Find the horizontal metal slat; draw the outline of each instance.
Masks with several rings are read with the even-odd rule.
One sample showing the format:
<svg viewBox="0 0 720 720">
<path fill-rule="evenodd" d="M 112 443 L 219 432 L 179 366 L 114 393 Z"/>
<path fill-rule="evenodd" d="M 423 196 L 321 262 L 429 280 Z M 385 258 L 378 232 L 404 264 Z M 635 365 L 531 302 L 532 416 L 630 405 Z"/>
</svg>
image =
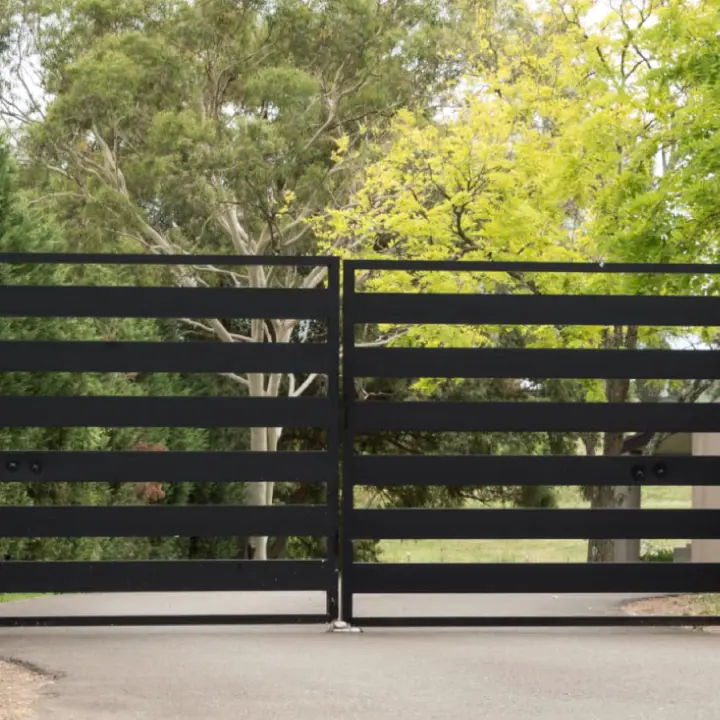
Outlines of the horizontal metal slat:
<svg viewBox="0 0 720 720">
<path fill-rule="evenodd" d="M 121 451 L 116 452 L 88 451 L 1 451 L 0 456 L 0 482 L 176 482 L 219 483 L 267 481 L 309 483 L 331 481 L 337 472 L 337 463 L 329 452 L 171 452 Z"/>
<path fill-rule="evenodd" d="M 439 431 L 480 431 L 513 432 L 534 431 L 574 432 L 596 431 L 673 432 L 720 432 L 720 405 L 713 403 L 683 404 L 675 403 L 547 403 L 543 402 L 489 403 L 429 401 L 411 402 L 375 402 L 355 402 L 349 407 L 350 426 L 357 432 L 412 430 Z"/>
<path fill-rule="evenodd" d="M 210 614 L 212 615 L 98 615 L 82 616 L 78 615 L 60 616 L 0 616 L 0 627 L 139 627 L 208 626 L 253 625 L 288 625 L 329 624 L 332 620 L 328 614 L 254 614 L 232 615 Z"/>
<path fill-rule="evenodd" d="M 430 593 L 520 593 L 698 593 L 720 592 L 720 563 L 534 563 L 438 563 L 434 564 L 416 563 L 389 564 L 381 563 L 357 563 L 352 566 L 351 575 L 354 594 L 395 593 L 399 594 Z"/>
<path fill-rule="evenodd" d="M 695 379 L 720 379 L 720 353 L 708 351 L 658 350 L 627 351 L 623 350 L 449 348 L 355 348 L 352 357 L 352 368 L 356 377 L 455 377 L 478 378 L 562 378 Z"/>
<path fill-rule="evenodd" d="M 375 259 L 377 260 L 344 260 L 345 269 L 351 271 L 374 270 L 416 272 L 446 272 L 450 271 L 495 272 L 547 272 L 570 273 L 599 273 L 606 274 L 621 273 L 644 274 L 677 274 L 706 275 L 720 273 L 720 264 L 676 263 L 590 263 L 568 262 L 511 261 L 429 260 Z"/>
<path fill-rule="evenodd" d="M 584 616 L 569 616 L 400 616 L 353 616 L 352 623 L 359 627 L 491 627 L 521 628 L 536 627 L 551 628 L 574 627 L 689 627 L 720 626 L 720 616 L 703 615 L 699 616 L 628 615 Z"/>
<path fill-rule="evenodd" d="M 34 286 L 0 286 L 0 316 L 13 317 L 52 317 L 197 318 L 219 317 L 225 318 L 322 319 L 336 313 L 337 299 L 324 290 L 221 288 L 35 286 Z"/>
<path fill-rule="evenodd" d="M 0 426 L 15 427 L 271 427 L 275 426 L 294 427 L 323 427 L 335 422 L 338 413 L 335 403 L 325 398 L 175 397 L 39 397 L 1 396 L 0 401 Z"/>
<path fill-rule="evenodd" d="M 720 273 L 720 264 L 666 263 L 583 263 L 561 262 L 441 260 L 437 261 L 405 261 L 393 260 L 359 260 L 345 261 L 344 264 L 354 270 L 437 271 L 537 272 L 588 273 L 678 274 L 707 275 Z M 209 254 L 163 255 L 140 253 L 111 254 L 107 253 L 0 253 L 0 263 L 15 264 L 81 264 L 176 265 L 301 266 L 334 266 L 339 264 L 339 258 L 330 256 L 254 256 Z"/>
<path fill-rule="evenodd" d="M 350 298 L 348 320 L 354 323 L 443 324 L 575 325 L 601 325 L 693 326 L 720 326 L 720 297 L 656 296 L 570 296 L 499 295 L 463 294 L 359 293 Z"/>
<path fill-rule="evenodd" d="M 173 372 L 196 373 L 237 372 L 293 372 L 298 373 L 329 372 L 336 361 L 327 345 L 319 344 L 187 342 L 0 341 L 0 371 L 35 372 Z"/>
<path fill-rule="evenodd" d="M 297 561 L 293 560 L 255 561 L 214 560 L 200 561 L 38 562 L 0 562 L 0 593 L 162 592 L 197 591 L 260 591 L 264 590 L 297 591 L 326 590 L 334 578 L 329 562 L 323 561 Z"/>
<path fill-rule="evenodd" d="M 145 253 L 113 254 L 105 253 L 0 253 L 0 263 L 11 264 L 45 264 L 78 265 L 96 264 L 101 265 L 207 265 L 228 266 L 232 265 L 243 266 L 286 266 L 334 267 L 340 263 L 338 257 L 309 256 L 263 256 L 219 255 L 215 254 L 161 255 Z"/>
<path fill-rule="evenodd" d="M 712 509 L 677 510 L 585 509 L 395 509 L 368 510 L 354 510 L 346 522 L 352 539 L 624 539 L 629 538 L 652 539 L 684 538 L 691 539 L 720 539 L 720 510 Z"/>
<path fill-rule="evenodd" d="M 504 485 L 515 486 L 538 485 L 575 486 L 641 485 L 710 486 L 718 484 L 720 476 L 720 456 L 654 456 L 650 457 L 628 456 L 607 457 L 569 456 L 409 455 L 356 455 L 345 467 L 345 477 L 355 485 L 390 486 L 415 485 L 459 486 L 478 485 Z M 639 478 L 636 469 L 643 471 Z"/>
<path fill-rule="evenodd" d="M 269 507 L 196 505 L 190 506 L 159 505 L 131 507 L 113 506 L 109 507 L 57 506 L 0 507 L 0 537 L 167 537 L 171 536 L 222 537 L 252 536 L 256 535 L 326 537 L 333 531 L 329 509 L 323 506 L 273 506 Z"/>
</svg>

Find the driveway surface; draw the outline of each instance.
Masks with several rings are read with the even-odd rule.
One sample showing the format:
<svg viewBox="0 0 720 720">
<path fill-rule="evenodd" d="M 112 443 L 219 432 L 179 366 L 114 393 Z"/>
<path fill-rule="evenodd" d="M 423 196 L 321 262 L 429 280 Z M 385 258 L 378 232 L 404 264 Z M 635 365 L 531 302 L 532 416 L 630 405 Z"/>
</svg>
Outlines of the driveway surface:
<svg viewBox="0 0 720 720">
<path fill-rule="evenodd" d="M 515 629 L 431 630 L 368 629 L 364 634 L 329 634 L 321 627 L 160 628 L 0 629 L 0 657 L 20 659 L 62 676 L 46 688 L 37 709 L 39 720 L 451 720 L 717 720 L 720 714 L 717 680 L 720 667 L 720 636 L 677 629 Z M 95 614 L 247 612 L 321 612 L 323 598 L 310 594 L 192 594 L 67 596 L 29 600 L 0 607 L 2 614 Z M 417 598 L 383 596 L 357 599 L 357 614 L 429 613 L 451 614 L 615 614 L 624 598 L 576 596 L 428 596 Z"/>
</svg>

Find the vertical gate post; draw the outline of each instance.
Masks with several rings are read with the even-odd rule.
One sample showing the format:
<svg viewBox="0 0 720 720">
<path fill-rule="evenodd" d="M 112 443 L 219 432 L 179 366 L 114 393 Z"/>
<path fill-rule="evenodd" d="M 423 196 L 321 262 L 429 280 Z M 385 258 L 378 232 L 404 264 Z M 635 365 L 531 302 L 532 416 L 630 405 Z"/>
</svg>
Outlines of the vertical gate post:
<svg viewBox="0 0 720 720">
<path fill-rule="evenodd" d="M 340 289 L 340 262 L 336 259 L 328 264 L 328 280 L 327 289 L 331 299 L 332 311 L 328 318 L 327 351 L 331 358 L 327 389 L 328 399 L 337 409 L 337 417 L 328 429 L 327 445 L 329 454 L 333 459 L 333 470 L 327 484 L 327 504 L 333 526 L 332 533 L 327 539 L 327 558 L 333 574 L 327 593 L 327 613 L 330 624 L 337 621 L 340 613 L 339 600 L 339 592 L 340 572 L 339 568 L 340 540 L 340 472 L 342 429 L 342 416 L 340 378 L 340 304 L 341 300 Z"/>
<path fill-rule="evenodd" d="M 351 530 L 351 520 L 354 509 L 354 486 L 353 467 L 354 445 L 355 440 L 352 407 L 355 398 L 353 357 L 355 340 L 355 326 L 353 312 L 353 299 L 355 292 L 355 269 L 353 263 L 345 262 L 343 266 L 342 373 L 342 411 L 343 423 L 342 476 L 341 539 L 341 618 L 345 623 L 352 624 L 353 616 L 353 597 L 352 574 L 354 559 L 354 551 Z"/>
</svg>

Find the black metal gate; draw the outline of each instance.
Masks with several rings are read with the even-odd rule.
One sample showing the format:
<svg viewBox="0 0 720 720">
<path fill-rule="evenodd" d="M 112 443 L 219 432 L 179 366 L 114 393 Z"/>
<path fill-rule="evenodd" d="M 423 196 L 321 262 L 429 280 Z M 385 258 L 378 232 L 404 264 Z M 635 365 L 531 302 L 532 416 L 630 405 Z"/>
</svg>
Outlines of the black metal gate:
<svg viewBox="0 0 720 720">
<path fill-rule="evenodd" d="M 329 378 L 326 397 L 0 397 L 0 427 L 315 427 L 327 430 L 327 450 L 315 452 L 51 452 L 0 452 L 0 482 L 231 482 L 286 481 L 327 484 L 327 503 L 316 506 L 134 506 L 0 507 L 0 534 L 4 537 L 228 537 L 260 535 L 327 537 L 327 552 L 325 560 L 207 560 L 188 561 L 44 562 L 0 561 L 0 593 L 75 593 L 159 591 L 323 591 L 328 601 L 324 614 L 0 618 L 0 625 L 94 625 L 288 623 L 329 622 L 337 617 L 339 432 L 338 385 L 339 327 L 339 267 L 336 259 L 138 255 L 0 255 L 0 262 L 16 264 L 62 263 L 81 264 L 201 265 L 327 268 L 327 283 L 319 289 L 266 289 L 187 287 L 0 286 L 0 315 L 20 317 L 91 318 L 281 318 L 327 322 L 327 342 L 319 344 L 215 342 L 0 341 L 0 372 L 146 372 L 207 373 L 270 372 L 321 373 Z"/>
<path fill-rule="evenodd" d="M 352 543 L 362 539 L 417 539 L 720 538 L 720 510 L 366 509 L 354 507 L 353 491 L 356 486 L 447 485 L 717 485 L 720 481 L 720 457 L 447 456 L 361 455 L 354 448 L 357 435 L 387 431 L 591 431 L 720 432 L 720 404 L 584 403 L 371 402 L 358 400 L 354 391 L 356 379 L 369 377 L 568 378 L 720 378 L 720 356 L 715 352 L 673 350 L 453 349 L 355 347 L 355 326 L 362 324 L 436 324 L 720 326 L 720 297 L 635 296 L 558 296 L 357 292 L 355 274 L 383 271 L 434 272 L 681 273 L 699 275 L 720 272 L 719 266 L 675 265 L 587 265 L 552 263 L 500 263 L 359 261 L 344 263 L 343 371 L 346 423 L 343 473 L 342 614 L 345 621 L 363 626 L 436 626 L 702 624 L 720 624 L 720 618 L 634 617 L 358 617 L 352 608 L 355 594 L 458 593 L 664 593 L 720 591 L 720 564 L 625 563 L 461 563 L 356 563 Z"/>
<path fill-rule="evenodd" d="M 339 618 L 358 625 L 536 625 L 720 624 L 720 617 L 359 617 L 352 608 L 355 595 L 389 593 L 659 593 L 720 591 L 720 564 L 622 563 L 545 564 L 361 563 L 354 559 L 356 539 L 407 539 L 720 538 L 720 510 L 483 510 L 369 509 L 355 507 L 353 495 L 357 486 L 442 485 L 553 485 L 717 485 L 720 481 L 720 457 L 445 456 L 363 455 L 354 449 L 357 436 L 386 430 L 473 431 L 566 431 L 720 432 L 720 404 L 367 402 L 355 397 L 355 380 L 364 377 L 586 378 L 720 378 L 718 353 L 678 350 L 530 350 L 355 347 L 355 327 L 364 323 L 416 324 L 627 325 L 720 327 L 720 297 L 572 296 L 365 293 L 355 290 L 356 274 L 385 270 L 465 272 L 720 273 L 720 266 L 610 265 L 364 261 L 345 262 L 343 284 L 343 394 L 340 390 L 340 267 L 336 259 L 124 255 L 0 255 L 0 262 L 20 264 L 260 265 L 327 268 L 327 283 L 315 290 L 184 287 L 66 287 L 6 285 L 0 288 L 0 315 L 17 317 L 250 318 L 293 318 L 327 323 L 327 343 L 80 342 L 0 340 L 0 372 L 177 372 L 181 373 L 274 372 L 321 373 L 328 378 L 326 397 L 0 397 L 0 427 L 320 427 L 328 433 L 325 451 L 278 453 L 218 452 L 0 452 L 0 482 L 259 482 L 267 480 L 327 484 L 327 502 L 318 506 L 72 506 L 0 507 L 0 534 L 4 537 L 125 537 L 273 535 L 327 537 L 327 557 L 322 560 L 238 560 L 74 562 L 0 561 L 0 592 L 277 591 L 322 591 L 327 598 L 325 613 L 298 614 L 0 618 L 0 625 L 105 625 L 327 623 Z M 339 469 L 343 472 L 342 508 L 339 493 Z"/>
</svg>

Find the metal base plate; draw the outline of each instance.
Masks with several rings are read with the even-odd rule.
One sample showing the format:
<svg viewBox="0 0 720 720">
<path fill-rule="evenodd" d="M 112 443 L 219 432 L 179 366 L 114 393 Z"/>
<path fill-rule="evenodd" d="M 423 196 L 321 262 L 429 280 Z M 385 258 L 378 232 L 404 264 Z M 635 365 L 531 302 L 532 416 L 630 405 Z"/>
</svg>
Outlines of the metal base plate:
<svg viewBox="0 0 720 720">
<path fill-rule="evenodd" d="M 337 621 L 333 622 L 330 626 L 329 631 L 331 633 L 346 633 L 359 634 L 363 632 L 362 628 L 353 626 L 343 621 Z"/>
</svg>

